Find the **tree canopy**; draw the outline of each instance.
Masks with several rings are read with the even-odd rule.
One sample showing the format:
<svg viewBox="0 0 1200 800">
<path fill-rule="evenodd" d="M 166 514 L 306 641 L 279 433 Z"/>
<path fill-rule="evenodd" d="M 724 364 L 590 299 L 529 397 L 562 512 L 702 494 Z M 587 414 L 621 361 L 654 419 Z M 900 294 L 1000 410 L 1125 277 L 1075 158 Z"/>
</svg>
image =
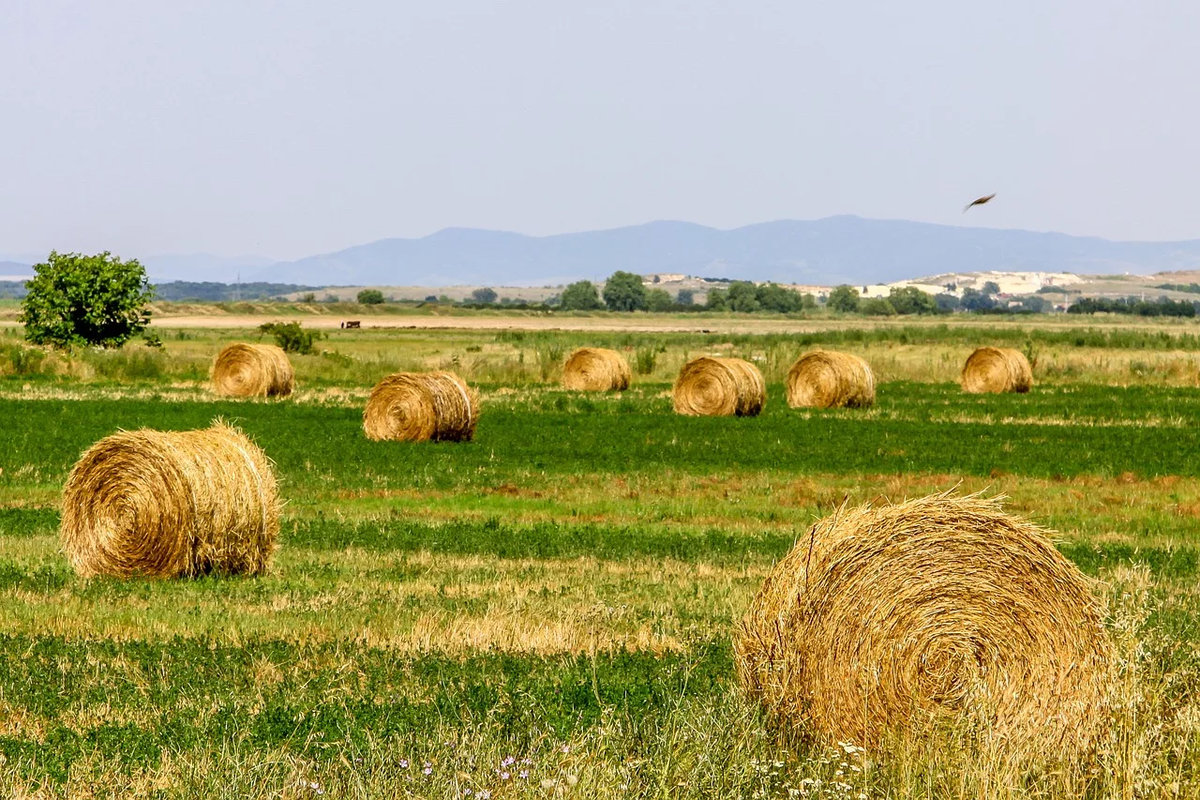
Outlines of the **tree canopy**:
<svg viewBox="0 0 1200 800">
<path fill-rule="evenodd" d="M 80 345 L 118 347 L 145 329 L 149 321 L 149 311 L 144 307 L 154 296 L 143 266 L 135 259 L 124 261 L 106 252 L 96 255 L 62 254 L 52 251 L 46 262 L 34 265 L 35 277 L 26 283 L 28 293 L 23 300 L 19 320 L 25 325 L 25 336 L 30 342 L 65 347 Z"/>
<path fill-rule="evenodd" d="M 826 306 L 833 310 L 845 313 L 851 313 L 859 310 L 860 296 L 858 290 L 848 285 L 841 285 L 830 291 Z"/>
<path fill-rule="evenodd" d="M 565 310 L 591 310 L 603 308 L 597 288 L 591 281 L 583 280 L 571 284 L 564 289 L 560 302 L 560 307 Z"/>
<path fill-rule="evenodd" d="M 604 301 L 610 311 L 631 311 L 644 310 L 646 306 L 646 291 L 640 276 L 626 271 L 617 271 L 606 281 L 603 293 Z"/>
</svg>

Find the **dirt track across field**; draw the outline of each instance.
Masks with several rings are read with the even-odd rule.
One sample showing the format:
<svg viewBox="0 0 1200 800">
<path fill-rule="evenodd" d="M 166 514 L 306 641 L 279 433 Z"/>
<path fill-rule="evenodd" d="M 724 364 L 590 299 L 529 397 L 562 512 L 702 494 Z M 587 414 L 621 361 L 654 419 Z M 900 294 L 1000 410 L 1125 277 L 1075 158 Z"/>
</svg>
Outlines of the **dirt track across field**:
<svg viewBox="0 0 1200 800">
<path fill-rule="evenodd" d="M 543 317 L 523 316 L 501 317 L 453 316 L 376 316 L 359 318 L 363 329 L 437 329 L 504 330 L 619 331 L 646 332 L 793 333 L 811 332 L 831 327 L 829 322 L 775 319 L 701 319 L 692 323 L 673 318 L 636 318 L 627 320 L 601 317 Z M 151 326 L 163 328 L 204 328 L 211 329 L 254 328 L 266 321 L 299 322 L 307 329 L 340 329 L 343 318 L 303 315 L 266 317 L 253 315 L 196 315 L 173 317 L 156 317 Z"/>
</svg>

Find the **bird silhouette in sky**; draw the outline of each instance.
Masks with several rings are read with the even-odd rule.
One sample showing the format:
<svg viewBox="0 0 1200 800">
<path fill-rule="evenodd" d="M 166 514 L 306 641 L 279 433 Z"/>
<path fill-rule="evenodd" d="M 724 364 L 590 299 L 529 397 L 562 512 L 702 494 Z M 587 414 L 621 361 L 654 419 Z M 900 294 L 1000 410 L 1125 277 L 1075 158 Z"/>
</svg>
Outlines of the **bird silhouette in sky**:
<svg viewBox="0 0 1200 800">
<path fill-rule="evenodd" d="M 992 194 L 978 198 L 965 206 L 963 210 L 964 213 L 973 206 L 985 204 L 991 200 L 996 196 L 996 192 Z"/>
</svg>

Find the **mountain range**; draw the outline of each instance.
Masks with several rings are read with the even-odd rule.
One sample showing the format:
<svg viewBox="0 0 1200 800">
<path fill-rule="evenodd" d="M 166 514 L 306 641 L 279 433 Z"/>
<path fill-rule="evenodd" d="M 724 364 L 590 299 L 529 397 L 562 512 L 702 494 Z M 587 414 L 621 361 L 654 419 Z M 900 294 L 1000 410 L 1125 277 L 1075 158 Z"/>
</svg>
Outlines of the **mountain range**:
<svg viewBox="0 0 1200 800">
<path fill-rule="evenodd" d="M 838 216 L 812 221 L 782 220 L 723 230 L 685 222 L 663 221 L 621 228 L 537 237 L 516 233 L 452 227 L 421 238 L 392 238 L 291 261 L 273 263 L 259 257 L 167 256 L 143 258 L 153 280 L 262 281 L 311 285 L 555 285 L 584 278 L 600 279 L 619 269 L 640 273 L 682 273 L 700 277 L 760 280 L 819 285 L 879 283 L 951 272 L 1005 271 L 1075 272 L 1081 274 L 1149 273 L 1200 268 L 1200 240 L 1169 242 L 1125 242 L 1055 233 L 952 226 L 897 220 L 876 220 L 850 216 Z"/>
<path fill-rule="evenodd" d="M 1200 240 L 1167 243 L 1114 241 L 1054 233 L 962 227 L 841 216 L 812 221 L 783 220 L 724 230 L 683 222 L 656 222 L 623 228 L 540 237 L 474 229 L 452 228 L 418 239 L 387 239 L 327 254 L 272 265 L 254 274 L 255 279 L 306 284 L 443 286 L 500 283 L 508 285 L 557 284 L 582 278 L 600 279 L 619 269 L 640 273 L 683 273 L 700 277 L 764 280 L 816 285 L 878 283 L 940 273 L 989 270 L 1067 272 L 1086 274 L 1142 273 L 1200 268 Z"/>
</svg>

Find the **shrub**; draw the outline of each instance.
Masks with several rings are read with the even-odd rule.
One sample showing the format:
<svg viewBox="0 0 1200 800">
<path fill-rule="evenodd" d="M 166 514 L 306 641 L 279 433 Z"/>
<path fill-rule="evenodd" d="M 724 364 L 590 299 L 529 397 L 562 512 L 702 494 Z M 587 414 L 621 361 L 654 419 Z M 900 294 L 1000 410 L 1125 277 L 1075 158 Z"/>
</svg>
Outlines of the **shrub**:
<svg viewBox="0 0 1200 800">
<path fill-rule="evenodd" d="M 259 326 L 260 333 L 272 335 L 278 346 L 286 352 L 305 354 L 311 354 L 314 350 L 314 342 L 320 338 L 320 332 L 304 330 L 298 322 L 271 322 Z"/>
<path fill-rule="evenodd" d="M 144 269 L 137 260 L 122 261 L 106 252 L 97 255 L 61 254 L 52 251 L 46 262 L 34 266 L 35 277 L 26 283 L 29 292 L 22 302 L 22 310 L 19 320 L 25 324 L 25 336 L 30 342 L 63 347 L 82 345 L 118 347 L 144 330 L 149 321 L 149 312 L 143 307 L 154 297 Z"/>
<path fill-rule="evenodd" d="M 365 289 L 358 292 L 357 297 L 358 304 L 380 304 L 384 303 L 384 297 L 381 291 L 377 289 Z"/>
<path fill-rule="evenodd" d="M 858 307 L 859 312 L 868 316 L 888 316 L 895 315 L 897 312 L 888 299 L 882 298 L 868 298 L 859 302 Z"/>
<path fill-rule="evenodd" d="M 636 351 L 635 358 L 635 362 L 636 370 L 639 375 L 649 375 L 655 371 L 657 360 L 657 351 L 652 347 L 640 348 Z"/>
</svg>

